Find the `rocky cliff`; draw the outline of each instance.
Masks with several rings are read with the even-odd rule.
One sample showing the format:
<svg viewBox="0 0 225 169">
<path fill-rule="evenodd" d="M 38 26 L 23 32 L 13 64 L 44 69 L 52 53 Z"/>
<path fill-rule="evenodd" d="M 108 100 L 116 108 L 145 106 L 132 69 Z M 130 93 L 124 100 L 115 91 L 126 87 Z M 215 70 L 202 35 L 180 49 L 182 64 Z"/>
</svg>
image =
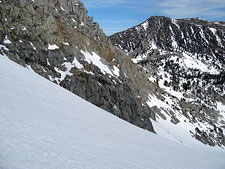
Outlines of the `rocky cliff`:
<svg viewBox="0 0 225 169">
<path fill-rule="evenodd" d="M 92 17 L 89 17 L 86 10 L 80 0 L 5 0 L 0 2 L 0 53 L 8 57 L 23 66 L 25 66 L 46 78 L 107 111 L 135 125 L 148 130 L 154 132 L 150 118 L 154 119 L 154 114 L 142 98 L 145 93 L 145 88 L 148 88 L 147 77 L 144 73 L 139 71 L 139 69 L 130 59 L 125 53 L 117 49 L 110 44 L 110 41 L 99 27 L 98 23 L 94 22 Z"/>
<path fill-rule="evenodd" d="M 164 126 L 174 124 L 171 128 L 184 128 L 184 132 L 204 143 L 213 146 L 217 145 L 221 146 L 225 145 L 224 133 L 225 129 L 225 123 L 224 119 L 225 115 L 225 34 L 225 22 L 209 22 L 198 18 L 186 19 L 180 19 L 176 20 L 166 17 L 150 17 L 149 19 L 137 26 L 111 36 L 110 38 L 113 44 L 127 53 L 136 64 L 143 68 L 148 78 L 152 88 L 157 89 L 153 92 L 148 94 L 146 101 L 156 114 L 156 125 L 166 130 Z M 176 138 L 176 129 L 167 129 L 171 136 Z"/>
</svg>

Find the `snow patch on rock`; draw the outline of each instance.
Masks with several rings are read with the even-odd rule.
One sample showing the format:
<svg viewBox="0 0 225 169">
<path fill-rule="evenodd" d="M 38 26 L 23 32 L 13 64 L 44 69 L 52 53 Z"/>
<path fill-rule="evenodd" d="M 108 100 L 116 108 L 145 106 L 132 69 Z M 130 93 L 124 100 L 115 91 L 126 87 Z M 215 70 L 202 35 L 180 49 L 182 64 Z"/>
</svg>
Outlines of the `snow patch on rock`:
<svg viewBox="0 0 225 169">
<path fill-rule="evenodd" d="M 51 45 L 52 44 L 48 44 L 48 50 L 55 50 L 60 48 L 55 44 Z"/>
</svg>

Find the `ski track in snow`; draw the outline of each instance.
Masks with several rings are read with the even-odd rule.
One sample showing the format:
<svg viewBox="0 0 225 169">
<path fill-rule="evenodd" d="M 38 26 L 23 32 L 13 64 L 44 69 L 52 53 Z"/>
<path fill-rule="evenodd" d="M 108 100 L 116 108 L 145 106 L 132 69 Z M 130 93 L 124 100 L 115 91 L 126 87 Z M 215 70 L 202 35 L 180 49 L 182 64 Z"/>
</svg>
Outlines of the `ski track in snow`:
<svg viewBox="0 0 225 169">
<path fill-rule="evenodd" d="M 201 149 L 186 146 L 160 137 L 154 134 L 134 126 L 102 110 L 60 87 L 39 76 L 33 72 L 16 64 L 4 56 L 0 55 L 0 77 L 1 81 L 0 86 L 0 169 L 70 169 L 74 168 L 79 169 L 225 169 L 225 151 L 223 150 L 206 147 Z"/>
</svg>

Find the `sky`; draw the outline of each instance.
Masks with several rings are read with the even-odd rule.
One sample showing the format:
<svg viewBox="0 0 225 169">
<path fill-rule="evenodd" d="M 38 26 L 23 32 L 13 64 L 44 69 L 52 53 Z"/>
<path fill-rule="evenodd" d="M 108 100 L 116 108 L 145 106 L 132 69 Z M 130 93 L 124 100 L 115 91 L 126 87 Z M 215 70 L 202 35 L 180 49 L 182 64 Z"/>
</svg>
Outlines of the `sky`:
<svg viewBox="0 0 225 169">
<path fill-rule="evenodd" d="M 107 35 L 111 35 L 114 33 L 122 31 L 139 24 L 143 22 L 147 19 L 152 16 L 166 16 L 171 17 L 175 19 L 182 18 L 187 18 L 198 17 L 202 19 L 213 21 L 225 21 L 225 0 L 81 0 L 84 4 L 87 10 L 89 16 L 93 16 L 95 21 L 99 23 L 101 27 Z"/>
</svg>

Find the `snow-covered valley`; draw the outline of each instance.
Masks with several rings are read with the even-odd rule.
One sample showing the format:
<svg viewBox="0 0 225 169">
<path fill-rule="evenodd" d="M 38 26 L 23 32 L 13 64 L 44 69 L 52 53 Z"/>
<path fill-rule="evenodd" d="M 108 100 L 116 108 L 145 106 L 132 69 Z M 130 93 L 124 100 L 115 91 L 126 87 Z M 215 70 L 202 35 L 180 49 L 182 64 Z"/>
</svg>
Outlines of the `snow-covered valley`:
<svg viewBox="0 0 225 169">
<path fill-rule="evenodd" d="M 220 148 L 210 148 L 209 146 L 199 147 L 194 147 L 194 145 L 185 145 L 171 141 L 134 126 L 129 123 L 122 120 L 109 113 L 102 110 L 62 88 L 52 83 L 28 69 L 22 67 L 11 61 L 5 56 L 0 55 L 0 77 L 1 81 L 0 86 L 0 168 L 3 169 L 69 169 L 73 168 L 82 169 L 123 169 L 127 168 L 132 169 L 145 169 L 149 168 L 154 169 L 223 169 L 225 166 L 225 151 Z"/>
</svg>

